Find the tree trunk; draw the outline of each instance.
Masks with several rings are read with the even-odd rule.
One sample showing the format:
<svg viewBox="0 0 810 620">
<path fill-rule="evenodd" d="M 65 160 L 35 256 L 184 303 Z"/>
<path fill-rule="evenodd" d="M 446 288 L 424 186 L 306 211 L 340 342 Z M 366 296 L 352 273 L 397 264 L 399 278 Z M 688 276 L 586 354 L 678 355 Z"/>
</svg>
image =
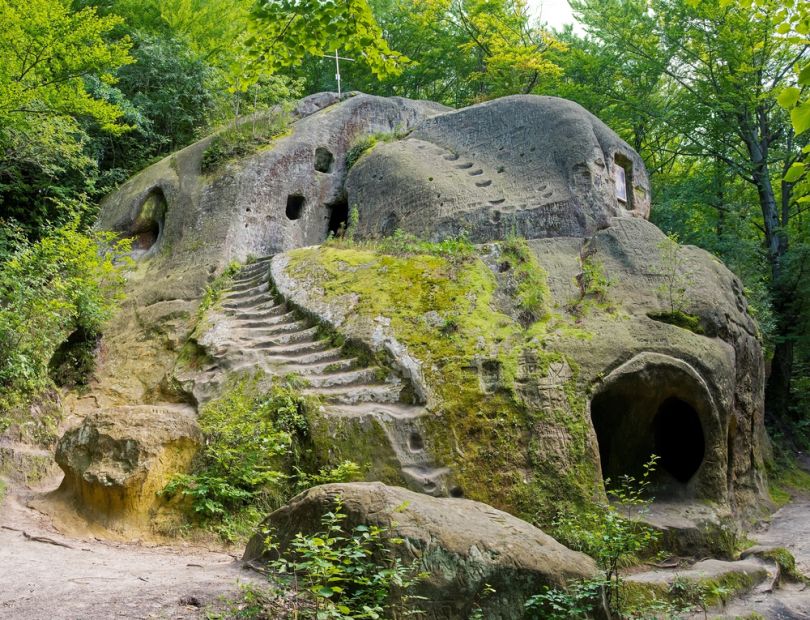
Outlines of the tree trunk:
<svg viewBox="0 0 810 620">
<path fill-rule="evenodd" d="M 794 318 L 790 313 L 790 300 L 785 298 L 783 291 L 783 260 L 788 248 L 787 231 L 781 226 L 780 213 L 780 206 L 777 202 L 771 182 L 767 159 L 768 155 L 768 126 L 753 129 L 748 125 L 746 143 L 752 166 L 752 177 L 757 190 L 764 224 L 766 244 L 771 275 L 770 293 L 777 325 L 776 343 L 765 391 L 765 415 L 773 419 L 786 419 L 789 411 L 791 382 L 793 367 L 793 345 L 791 333 Z"/>
</svg>

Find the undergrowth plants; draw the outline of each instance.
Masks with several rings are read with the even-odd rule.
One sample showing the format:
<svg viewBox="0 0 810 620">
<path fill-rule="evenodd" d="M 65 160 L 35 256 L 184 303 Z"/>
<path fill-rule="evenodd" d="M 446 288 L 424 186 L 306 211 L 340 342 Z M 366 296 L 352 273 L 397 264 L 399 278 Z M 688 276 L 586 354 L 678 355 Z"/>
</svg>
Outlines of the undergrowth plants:
<svg viewBox="0 0 810 620">
<path fill-rule="evenodd" d="M 552 587 L 528 600 L 526 609 L 541 614 L 535 617 L 564 618 L 586 618 L 599 603 L 603 592 L 607 608 L 619 617 L 634 617 L 647 611 L 629 606 L 620 569 L 637 561 L 638 555 L 651 548 L 658 538 L 658 532 L 642 522 L 641 518 L 647 513 L 653 500 L 648 495 L 659 456 L 652 455 L 638 478 L 628 475 L 622 476 L 615 487 L 606 480 L 606 491 L 613 502 L 593 505 L 590 509 L 558 515 L 553 524 L 553 536 L 570 548 L 583 552 L 593 557 L 602 574 L 597 579 L 575 582 L 563 591 Z"/>
<path fill-rule="evenodd" d="M 297 533 L 282 553 L 270 532 L 265 542 L 267 549 L 279 557 L 268 566 L 279 580 L 296 593 L 293 603 L 293 617 L 327 620 L 377 619 L 404 612 L 406 606 L 413 597 L 407 593 L 423 576 L 419 571 L 417 563 L 404 563 L 394 552 L 394 546 L 403 544 L 404 540 L 390 536 L 388 528 L 360 524 L 350 528 L 345 523 L 347 517 L 339 496 L 333 509 L 322 516 L 320 531 L 310 535 Z"/>
<path fill-rule="evenodd" d="M 344 462 L 334 469 L 323 468 L 317 474 L 308 476 L 299 468 L 300 444 L 305 441 L 309 432 L 308 412 L 317 405 L 317 399 L 302 394 L 303 383 L 295 375 L 282 378 L 265 391 L 259 388 L 259 375 L 234 379 L 220 397 L 206 404 L 200 411 L 199 424 L 206 440 L 191 474 L 175 474 L 161 493 L 168 499 L 179 498 L 185 505 L 193 521 L 216 532 L 225 540 L 232 541 L 250 534 L 261 518 L 284 503 L 295 492 L 305 487 L 306 481 L 315 484 L 352 480 L 358 476 L 359 466 Z"/>
<path fill-rule="evenodd" d="M 36 243 L 20 243 L 17 250 L 0 265 L 0 411 L 9 412 L 42 394 L 53 386 L 53 380 L 49 373 L 49 364 L 59 348 L 74 333 L 88 333 L 87 342 L 94 343 L 104 324 L 112 315 L 123 296 L 124 272 L 131 264 L 128 254 L 131 245 L 129 240 L 120 240 L 112 233 L 82 234 L 76 222 L 51 231 Z M 90 352 L 77 350 L 73 356 L 65 355 L 59 370 L 59 377 L 67 375 L 78 383 L 93 369 L 94 355 Z"/>
</svg>

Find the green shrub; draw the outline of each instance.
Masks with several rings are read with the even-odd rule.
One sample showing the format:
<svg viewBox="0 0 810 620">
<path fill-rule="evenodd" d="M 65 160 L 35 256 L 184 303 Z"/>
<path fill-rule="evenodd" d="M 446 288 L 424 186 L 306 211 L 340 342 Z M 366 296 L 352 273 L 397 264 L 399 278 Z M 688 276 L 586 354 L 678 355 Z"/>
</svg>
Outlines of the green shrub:
<svg viewBox="0 0 810 620">
<path fill-rule="evenodd" d="M 658 537 L 658 532 L 639 520 L 646 513 L 652 501 L 647 495 L 652 482 L 652 476 L 659 458 L 653 454 L 644 467 L 644 472 L 639 479 L 629 476 L 623 476 L 616 487 L 610 489 L 610 481 L 606 481 L 608 495 L 613 498 L 616 504 L 599 504 L 577 513 L 561 515 L 555 518 L 553 536 L 569 547 L 592 556 L 604 575 L 599 581 L 604 588 L 607 604 L 611 612 L 623 618 L 625 593 L 620 568 L 636 561 L 638 555 L 651 547 Z M 568 591 L 550 590 L 534 599 L 536 605 L 546 605 L 551 609 L 568 604 L 577 610 L 588 601 L 587 594 L 594 582 L 590 581 L 572 585 Z"/>
<path fill-rule="evenodd" d="M 346 154 L 346 170 L 351 169 L 364 154 L 369 151 L 379 143 L 391 142 L 400 137 L 395 133 L 377 133 L 363 137 L 356 141 L 349 149 Z"/>
<path fill-rule="evenodd" d="M 54 230 L 36 243 L 23 243 L 0 267 L 0 410 L 13 409 L 41 394 L 52 386 L 48 365 L 60 347 L 73 333 L 82 332 L 96 337 L 123 297 L 124 271 L 130 263 L 128 257 L 129 241 L 116 241 L 114 235 L 107 233 L 84 234 L 78 231 L 76 223 Z M 81 359 L 74 360 L 82 373 L 90 373 L 93 367 L 93 356 L 84 351 L 77 354 Z"/>
<path fill-rule="evenodd" d="M 501 247 L 503 262 L 502 266 L 510 275 L 512 292 L 523 315 L 521 319 L 524 324 L 530 324 L 549 317 L 548 303 L 550 293 L 547 282 L 547 275 L 545 271 L 539 264 L 524 238 L 511 237 L 501 243 Z"/>
<path fill-rule="evenodd" d="M 163 490 L 162 495 L 169 499 L 177 497 L 184 501 L 190 518 L 197 524 L 217 532 L 223 539 L 232 542 L 252 534 L 256 526 L 265 515 L 283 504 L 294 494 L 314 485 L 353 480 L 359 478 L 359 466 L 347 461 L 334 468 L 323 468 L 313 475 L 299 467 L 301 446 L 306 444 L 309 436 L 308 413 L 318 407 L 317 399 L 300 393 L 305 384 L 295 376 L 284 377 L 266 391 L 259 390 L 259 376 L 234 378 L 220 397 L 207 403 L 200 411 L 199 424 L 205 438 L 205 444 L 197 458 L 197 463 L 192 474 L 175 474 Z"/>
<path fill-rule="evenodd" d="M 289 103 L 280 107 L 278 111 L 262 113 L 256 113 L 252 119 L 242 119 L 234 122 L 222 130 L 213 138 L 203 154 L 201 162 L 201 173 L 208 174 L 214 172 L 228 161 L 253 154 L 262 147 L 271 144 L 274 140 L 288 131 L 290 122 Z"/>
<path fill-rule="evenodd" d="M 406 566 L 394 553 L 390 545 L 403 544 L 403 540 L 387 536 L 387 530 L 376 526 L 358 525 L 349 531 L 343 523 L 346 517 L 339 497 L 334 510 L 322 516 L 322 530 L 312 535 L 296 534 L 286 551 L 285 555 L 269 565 L 296 595 L 293 604 L 295 617 L 339 620 L 350 619 L 391 617 L 413 598 L 407 593 L 421 578 L 415 563 Z M 279 551 L 270 534 L 266 542 L 268 549 Z"/>
<path fill-rule="evenodd" d="M 215 305 L 220 299 L 222 294 L 231 284 L 234 275 L 240 270 L 240 266 L 238 262 L 232 261 L 224 271 L 211 282 L 206 287 L 200 302 L 198 310 L 199 317 L 207 310 Z"/>
</svg>

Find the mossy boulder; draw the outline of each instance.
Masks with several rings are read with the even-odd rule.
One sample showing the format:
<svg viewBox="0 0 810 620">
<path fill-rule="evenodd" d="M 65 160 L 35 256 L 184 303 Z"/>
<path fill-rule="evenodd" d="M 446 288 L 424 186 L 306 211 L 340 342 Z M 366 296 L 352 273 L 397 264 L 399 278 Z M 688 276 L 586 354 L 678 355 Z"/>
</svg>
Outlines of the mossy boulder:
<svg viewBox="0 0 810 620">
<path fill-rule="evenodd" d="M 271 514 L 248 545 L 243 558 L 248 561 L 271 560 L 290 552 L 289 544 L 298 532 L 311 536 L 321 530 L 323 515 L 335 510 L 339 498 L 346 518 L 341 525 L 347 533 L 359 525 L 385 528 L 384 539 L 390 550 L 406 564 L 414 563 L 426 576 L 409 593 L 421 598 L 410 604 L 437 620 L 467 619 L 477 607 L 486 619 L 507 620 L 523 618 L 524 603 L 529 597 L 542 591 L 544 587 L 564 587 L 569 581 L 596 577 L 597 570 L 593 560 L 583 554 L 570 550 L 528 523 L 481 503 L 463 499 L 437 498 L 378 483 L 346 483 L 315 487 L 292 499 L 289 504 Z M 277 545 L 271 552 L 265 549 L 267 531 Z M 392 543 L 393 538 L 401 540 L 401 544 Z"/>
<path fill-rule="evenodd" d="M 640 474 L 652 452 L 662 456 L 654 493 L 660 498 L 714 502 L 721 513 L 755 511 L 763 500 L 762 443 L 764 437 L 762 406 L 763 365 L 755 324 L 747 313 L 739 281 L 714 258 L 696 248 L 683 248 L 679 268 L 690 283 L 683 310 L 699 319 L 703 334 L 648 317 L 667 308 L 666 278 L 660 246 L 667 239 L 654 225 L 636 218 L 617 218 L 590 239 L 538 239 L 523 243 L 527 268 L 547 284 L 543 311 L 527 321 L 508 255 L 510 242 L 477 246 L 464 253 L 390 253 L 384 246 L 336 245 L 290 251 L 273 259 L 271 272 L 280 293 L 349 337 L 365 343 L 414 380 L 432 416 L 425 421 L 438 461 L 450 466 L 464 495 L 545 522 L 565 504 L 580 504 L 603 497 L 603 478 Z M 605 290 L 592 290 L 582 281 L 586 269 L 600 272 Z"/>
</svg>

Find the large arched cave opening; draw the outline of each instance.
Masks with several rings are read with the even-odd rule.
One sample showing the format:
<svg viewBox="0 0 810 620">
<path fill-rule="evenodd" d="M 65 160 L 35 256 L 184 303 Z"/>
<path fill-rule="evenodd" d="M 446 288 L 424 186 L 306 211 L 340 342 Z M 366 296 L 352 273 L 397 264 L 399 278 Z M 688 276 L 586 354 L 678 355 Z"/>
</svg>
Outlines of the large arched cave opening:
<svg viewBox="0 0 810 620">
<path fill-rule="evenodd" d="M 659 457 L 653 480 L 653 491 L 658 498 L 670 495 L 686 496 L 694 494 L 695 487 L 692 483 L 696 478 L 705 459 L 707 443 L 707 435 L 700 411 L 707 411 L 708 407 L 691 379 L 672 368 L 657 367 L 623 375 L 603 387 L 591 401 L 591 418 L 598 443 L 600 460 L 603 477 L 613 485 L 626 475 L 640 478 L 653 453 Z"/>
</svg>

